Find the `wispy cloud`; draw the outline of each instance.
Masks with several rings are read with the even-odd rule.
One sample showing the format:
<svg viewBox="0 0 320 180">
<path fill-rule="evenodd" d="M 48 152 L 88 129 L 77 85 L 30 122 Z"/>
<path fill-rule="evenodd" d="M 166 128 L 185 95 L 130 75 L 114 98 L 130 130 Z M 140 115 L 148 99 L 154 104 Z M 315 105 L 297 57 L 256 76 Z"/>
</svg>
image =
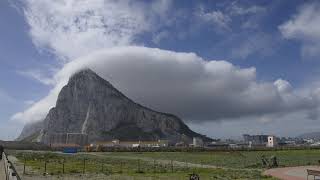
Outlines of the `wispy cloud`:
<svg viewBox="0 0 320 180">
<path fill-rule="evenodd" d="M 213 43 L 213 49 L 219 51 L 227 51 L 227 57 L 233 59 L 246 59 L 252 55 L 258 55 L 267 56 L 272 55 L 275 50 L 274 47 L 278 41 L 274 39 L 276 39 L 273 34 L 268 34 L 261 28 L 261 22 L 267 11 L 268 7 L 252 4 L 254 3 L 247 4 L 243 3 L 239 3 L 239 1 L 229 2 L 223 3 L 223 6 L 216 9 L 211 9 L 201 6 L 197 9 L 195 14 L 206 29 L 210 28 L 221 34 L 221 41 L 215 35 L 214 38 L 219 40 Z"/>
<path fill-rule="evenodd" d="M 165 38 L 169 38 L 170 37 L 170 33 L 167 31 L 161 31 L 159 32 L 154 34 L 152 38 L 152 42 L 156 44 L 160 44 L 161 41 L 167 39 Z"/>
<path fill-rule="evenodd" d="M 232 26 L 233 21 L 242 24 L 239 26 L 245 29 L 252 28 L 256 28 L 258 25 L 260 17 L 265 13 L 267 9 L 264 7 L 256 5 L 241 5 L 236 1 L 231 3 L 227 3 L 226 7 L 218 9 L 208 10 L 203 6 L 200 6 L 195 13 L 196 16 L 205 23 L 215 26 L 213 27 L 219 31 L 228 31 L 226 32 L 232 31 L 233 27 Z"/>
<path fill-rule="evenodd" d="M 320 3 L 316 2 L 310 3 L 305 4 L 298 9 L 298 12 L 287 21 L 278 27 L 280 31 L 285 38 L 290 39 L 296 40 L 301 42 L 302 46 L 301 52 L 303 57 L 315 57 L 320 55 Z"/>
<path fill-rule="evenodd" d="M 36 69 L 31 69 L 27 70 L 25 70 L 17 71 L 19 75 L 20 74 L 27 77 L 31 78 L 40 82 L 43 84 L 48 85 L 54 85 L 54 79 L 53 81 L 52 76 L 48 76 L 48 72 L 43 72 L 42 70 Z"/>
<path fill-rule="evenodd" d="M 230 7 L 228 7 L 229 14 L 234 16 L 243 15 L 256 15 L 262 13 L 264 13 L 266 10 L 266 8 L 261 6 L 253 5 L 249 6 L 245 6 L 239 5 L 237 1 L 236 1 L 232 3 Z"/>
<path fill-rule="evenodd" d="M 276 46 L 278 42 L 275 38 L 268 34 L 262 33 L 255 33 L 244 39 L 240 39 L 237 44 L 233 44 L 231 45 L 226 43 L 232 47 L 230 47 L 231 51 L 231 57 L 234 58 L 245 59 L 252 55 L 270 56 L 271 55 L 277 50 L 274 48 Z M 237 39 L 232 39 L 235 40 Z M 231 41 L 233 40 L 228 40 Z"/>
<path fill-rule="evenodd" d="M 0 102 L 1 102 L 0 104 L 4 106 L 9 103 L 16 103 L 17 101 L 16 99 L 11 96 L 4 90 L 0 88 Z"/>
<path fill-rule="evenodd" d="M 219 32 L 220 31 L 230 31 L 231 29 L 230 24 L 232 20 L 231 19 L 229 16 L 230 15 L 225 14 L 221 11 L 219 10 L 215 10 L 207 11 L 201 6 L 195 13 L 196 17 L 204 23 L 206 23 L 212 25 L 212 29 L 213 29 Z"/>
<path fill-rule="evenodd" d="M 161 1 L 153 3 L 145 4 L 129 0 L 120 1 L 108 0 L 65 0 L 57 1 L 45 0 L 41 1 L 33 0 L 26 0 L 24 12 L 26 20 L 30 27 L 30 35 L 34 43 L 38 49 L 52 52 L 65 61 L 69 61 L 74 58 L 82 56 L 99 49 L 104 48 L 127 45 L 135 43 L 135 36 L 146 31 L 150 31 L 156 23 L 153 23 L 154 18 L 161 18 L 165 11 L 170 5 L 170 1 Z"/>
</svg>

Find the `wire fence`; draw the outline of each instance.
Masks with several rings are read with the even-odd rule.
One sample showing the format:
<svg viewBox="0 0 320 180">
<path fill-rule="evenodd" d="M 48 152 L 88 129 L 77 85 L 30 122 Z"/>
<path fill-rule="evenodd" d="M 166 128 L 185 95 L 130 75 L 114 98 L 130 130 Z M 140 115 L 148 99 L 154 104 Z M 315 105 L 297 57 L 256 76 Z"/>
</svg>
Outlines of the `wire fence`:
<svg viewBox="0 0 320 180">
<path fill-rule="evenodd" d="M 150 162 L 145 161 L 140 159 L 130 160 L 107 160 L 84 158 L 75 158 L 67 159 L 69 158 L 59 159 L 44 159 L 34 158 L 32 159 L 25 157 L 23 161 L 23 174 L 32 174 L 37 173 L 45 175 L 50 174 L 50 175 L 61 174 L 81 174 L 92 173 L 115 174 L 140 174 L 147 173 L 145 174 L 174 173 L 185 173 L 189 174 L 195 172 L 195 168 L 189 167 L 189 164 L 187 163 L 177 165 L 173 160 L 165 162 L 161 161 L 154 160 Z"/>
<path fill-rule="evenodd" d="M 4 169 L 3 169 L 5 172 L 6 180 L 21 180 L 21 179 L 16 170 L 12 162 L 10 161 L 9 160 L 6 154 L 3 151 L 2 155 L 2 159 L 4 164 Z"/>
</svg>

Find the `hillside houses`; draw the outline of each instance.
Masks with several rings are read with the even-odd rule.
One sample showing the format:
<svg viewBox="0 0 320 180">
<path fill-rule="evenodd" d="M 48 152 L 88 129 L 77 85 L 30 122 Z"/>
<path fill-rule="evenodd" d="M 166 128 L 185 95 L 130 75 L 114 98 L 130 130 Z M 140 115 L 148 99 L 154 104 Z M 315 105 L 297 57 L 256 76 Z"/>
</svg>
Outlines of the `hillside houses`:
<svg viewBox="0 0 320 180">
<path fill-rule="evenodd" d="M 155 148 L 164 147 L 168 147 L 168 141 L 166 140 L 148 141 L 122 141 L 115 139 L 116 140 L 108 141 L 96 142 L 89 145 L 92 146 L 110 147 L 114 147 L 131 148 L 135 148 L 139 147 L 146 148 Z"/>
</svg>

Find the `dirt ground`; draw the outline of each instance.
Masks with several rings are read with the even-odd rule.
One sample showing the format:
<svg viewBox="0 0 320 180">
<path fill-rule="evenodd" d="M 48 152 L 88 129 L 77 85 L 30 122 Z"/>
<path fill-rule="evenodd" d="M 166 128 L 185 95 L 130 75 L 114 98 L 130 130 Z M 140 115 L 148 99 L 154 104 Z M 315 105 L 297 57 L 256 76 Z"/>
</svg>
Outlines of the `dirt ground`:
<svg viewBox="0 0 320 180">
<path fill-rule="evenodd" d="M 297 167 L 293 167 L 277 168 L 267 170 L 263 173 L 266 175 L 268 175 L 284 180 L 307 180 L 307 169 L 318 170 L 320 171 L 320 167 L 318 166 L 301 166 Z M 313 179 L 313 176 L 309 176 L 309 179 Z M 320 180 L 320 177 L 316 177 L 316 179 Z"/>
<path fill-rule="evenodd" d="M 0 162 L 0 180 L 5 180 L 6 178 L 4 165 L 4 161 L 3 158 Z"/>
</svg>

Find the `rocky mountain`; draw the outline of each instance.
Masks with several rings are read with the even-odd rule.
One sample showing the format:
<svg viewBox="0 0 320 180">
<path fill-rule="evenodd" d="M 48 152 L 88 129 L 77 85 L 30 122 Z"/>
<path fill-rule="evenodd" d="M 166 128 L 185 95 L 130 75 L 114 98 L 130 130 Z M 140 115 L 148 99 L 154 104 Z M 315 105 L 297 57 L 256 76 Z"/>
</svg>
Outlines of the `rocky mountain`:
<svg viewBox="0 0 320 180">
<path fill-rule="evenodd" d="M 88 135 L 89 142 L 114 139 L 127 140 L 151 140 L 166 139 L 173 142 L 179 141 L 182 137 L 186 138 L 199 137 L 205 140 L 210 139 L 202 135 L 194 132 L 180 119 L 174 115 L 159 112 L 152 110 L 134 102 L 119 91 L 108 82 L 89 69 L 85 69 L 74 74 L 69 80 L 68 84 L 62 88 L 56 103 L 56 107 L 52 108 L 41 125 L 41 132 L 39 137 L 43 142 L 50 134 L 67 133 L 82 133 Z M 38 130 L 33 132 L 39 132 L 39 128 L 33 128 Z M 31 127 L 25 127 L 26 131 Z M 20 134 L 25 136 L 26 132 Z M 28 133 L 30 137 L 33 133 Z"/>
</svg>

